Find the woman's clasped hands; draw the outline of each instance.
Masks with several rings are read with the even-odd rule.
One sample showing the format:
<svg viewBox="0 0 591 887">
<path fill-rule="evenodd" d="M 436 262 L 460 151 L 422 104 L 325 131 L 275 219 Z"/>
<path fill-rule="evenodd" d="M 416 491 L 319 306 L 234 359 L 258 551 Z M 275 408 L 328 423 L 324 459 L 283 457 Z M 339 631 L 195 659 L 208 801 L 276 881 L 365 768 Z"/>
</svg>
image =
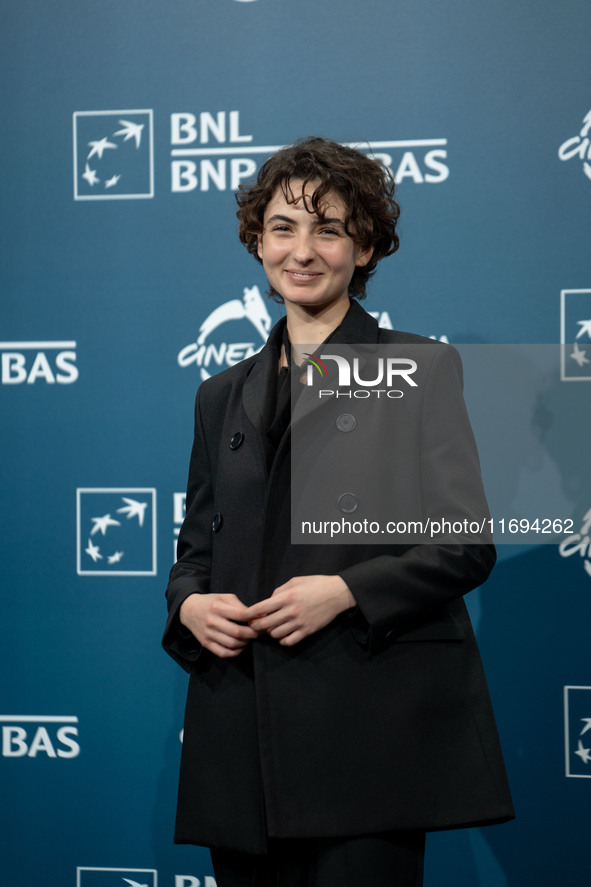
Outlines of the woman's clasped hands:
<svg viewBox="0 0 591 887">
<path fill-rule="evenodd" d="M 238 656 L 250 642 L 265 633 L 284 646 L 292 646 L 326 626 L 342 612 L 355 606 L 355 600 L 345 581 L 338 575 L 311 575 L 295 577 L 277 588 L 270 597 L 249 607 L 243 604 L 235 594 L 191 594 L 184 600 L 179 613 L 181 623 L 189 630 L 201 644 L 215 655 L 224 658 Z"/>
</svg>

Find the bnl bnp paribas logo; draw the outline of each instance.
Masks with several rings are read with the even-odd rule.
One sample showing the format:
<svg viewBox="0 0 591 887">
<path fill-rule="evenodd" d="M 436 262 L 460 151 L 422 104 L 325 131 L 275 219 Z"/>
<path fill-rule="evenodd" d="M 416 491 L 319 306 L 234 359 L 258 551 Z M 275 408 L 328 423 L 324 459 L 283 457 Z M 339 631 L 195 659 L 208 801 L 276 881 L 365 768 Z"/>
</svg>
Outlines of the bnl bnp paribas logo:
<svg viewBox="0 0 591 887">
<path fill-rule="evenodd" d="M 101 200 L 153 198 L 154 191 L 153 110 L 112 111 L 74 112 L 73 121 L 74 200 Z"/>
<path fill-rule="evenodd" d="M 77 574 L 83 576 L 153 576 L 157 575 L 156 546 L 156 490 L 152 488 L 79 488 L 76 493 L 77 549 Z"/>
<path fill-rule="evenodd" d="M 591 289 L 561 290 L 560 316 L 561 334 L 561 380 L 566 382 L 577 381 L 591 381 Z"/>
<path fill-rule="evenodd" d="M 0 341 L 0 379 L 2 385 L 20 385 L 49 384 L 68 385 L 78 381 L 79 373 L 76 364 L 76 341 L 41 341 Z"/>
<path fill-rule="evenodd" d="M 225 112 L 175 113 L 170 117 L 171 140 L 171 192 L 208 191 L 212 188 L 222 191 L 229 187 L 235 191 L 243 180 L 256 174 L 259 162 L 281 149 L 284 145 L 256 145 L 253 135 L 242 130 L 239 110 Z M 417 183 L 437 183 L 445 181 L 449 175 L 447 163 L 447 138 L 386 140 L 348 143 L 350 147 L 369 153 L 382 161 L 391 171 L 396 182 L 407 180 Z"/>
<path fill-rule="evenodd" d="M 566 777 L 585 778 L 591 778 L 591 686 L 564 686 L 565 749 L 566 769 Z"/>
<path fill-rule="evenodd" d="M 16 759 L 26 758 L 69 759 L 78 757 L 80 753 L 80 745 L 78 739 L 78 717 L 71 715 L 0 715 L 1 753 L 3 758 Z"/>
<path fill-rule="evenodd" d="M 78 111 L 73 113 L 74 199 L 79 200 L 152 198 L 155 189 L 154 142 L 154 115 L 151 109 L 130 110 Z M 171 193 L 202 192 L 236 190 L 242 181 L 254 176 L 260 163 L 284 146 L 280 144 L 258 144 L 237 110 L 172 112 L 167 121 L 170 150 L 170 168 L 167 174 Z M 444 182 L 449 176 L 446 138 L 402 139 L 356 142 L 349 145 L 378 158 L 389 168 L 397 182 L 410 181 L 418 184 Z M 159 142 L 165 138 L 164 133 L 159 133 Z"/>
</svg>

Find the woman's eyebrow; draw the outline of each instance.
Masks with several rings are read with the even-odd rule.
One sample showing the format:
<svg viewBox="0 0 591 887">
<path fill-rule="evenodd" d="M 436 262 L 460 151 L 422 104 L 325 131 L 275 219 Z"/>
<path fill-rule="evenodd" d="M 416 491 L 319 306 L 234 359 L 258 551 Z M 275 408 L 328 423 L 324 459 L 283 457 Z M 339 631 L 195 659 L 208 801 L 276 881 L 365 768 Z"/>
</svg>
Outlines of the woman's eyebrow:
<svg viewBox="0 0 591 887">
<path fill-rule="evenodd" d="M 331 225 L 344 227 L 343 219 L 322 217 L 318 216 L 315 223 L 319 225 Z M 298 220 L 291 217 L 280 214 L 275 214 L 267 220 L 267 224 L 277 221 L 287 222 L 294 225 Z"/>
<path fill-rule="evenodd" d="M 295 220 L 292 218 L 279 214 L 275 214 L 267 220 L 267 224 L 271 222 L 278 221 L 283 221 L 288 222 L 293 224 Z"/>
</svg>

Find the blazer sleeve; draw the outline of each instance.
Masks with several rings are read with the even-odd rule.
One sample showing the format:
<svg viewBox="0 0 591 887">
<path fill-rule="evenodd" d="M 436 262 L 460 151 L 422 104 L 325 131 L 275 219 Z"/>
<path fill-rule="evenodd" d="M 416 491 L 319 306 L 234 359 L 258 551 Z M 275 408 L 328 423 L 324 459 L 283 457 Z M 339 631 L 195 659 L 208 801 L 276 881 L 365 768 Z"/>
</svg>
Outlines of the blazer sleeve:
<svg viewBox="0 0 591 887">
<path fill-rule="evenodd" d="M 202 386 L 198 389 L 195 405 L 195 432 L 190 461 L 186 503 L 186 516 L 179 535 L 177 550 L 177 561 L 171 569 L 166 593 L 168 616 L 162 640 L 163 647 L 185 670 L 190 671 L 203 648 L 191 632 L 182 625 L 179 618 L 179 610 L 184 600 L 193 593 L 208 593 L 210 585 L 211 557 L 211 530 L 213 491 L 211 466 L 202 416 Z"/>
<path fill-rule="evenodd" d="M 485 530 L 471 538 L 469 533 L 461 537 L 392 548 L 384 546 L 384 554 L 346 568 L 340 574 L 349 587 L 357 603 L 357 610 L 351 612 L 351 627 L 358 640 L 376 650 L 391 636 L 397 637 L 443 614 L 447 605 L 485 581 L 497 559 L 488 531 L 489 512 L 482 484 L 478 454 L 463 397 L 462 365 L 458 352 L 451 346 L 437 347 L 427 378 L 420 422 L 420 481 L 424 516 L 434 520 L 459 518 L 477 521 Z"/>
</svg>

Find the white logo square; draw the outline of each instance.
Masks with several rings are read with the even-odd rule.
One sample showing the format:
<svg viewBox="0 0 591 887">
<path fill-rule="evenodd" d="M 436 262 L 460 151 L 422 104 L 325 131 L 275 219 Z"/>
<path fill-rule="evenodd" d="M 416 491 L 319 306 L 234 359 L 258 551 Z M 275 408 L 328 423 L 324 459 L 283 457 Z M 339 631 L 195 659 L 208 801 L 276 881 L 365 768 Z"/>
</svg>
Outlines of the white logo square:
<svg viewBox="0 0 591 887">
<path fill-rule="evenodd" d="M 155 576 L 157 572 L 156 535 L 156 490 L 152 488 L 79 488 L 76 493 L 77 559 L 77 574 L 83 576 Z"/>
<path fill-rule="evenodd" d="M 154 191 L 153 110 L 78 111 L 73 113 L 73 152 L 74 200 L 100 200 L 153 198 Z"/>
</svg>

